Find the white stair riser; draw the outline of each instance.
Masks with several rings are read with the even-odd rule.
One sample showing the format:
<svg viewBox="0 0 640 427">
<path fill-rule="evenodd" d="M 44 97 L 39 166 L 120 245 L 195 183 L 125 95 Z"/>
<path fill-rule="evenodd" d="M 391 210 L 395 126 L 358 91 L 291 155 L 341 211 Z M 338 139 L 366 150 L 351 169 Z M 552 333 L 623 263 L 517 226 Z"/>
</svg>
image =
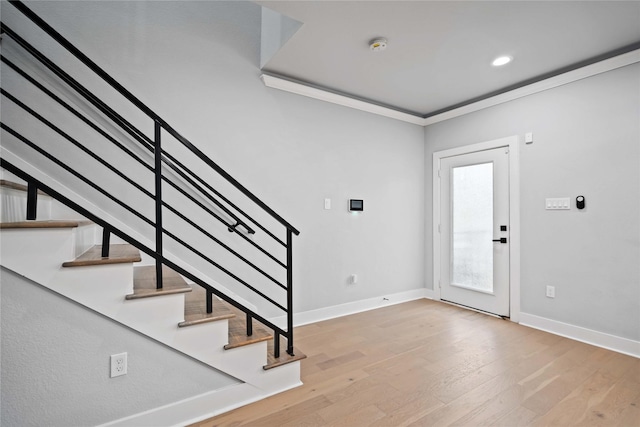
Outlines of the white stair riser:
<svg viewBox="0 0 640 427">
<path fill-rule="evenodd" d="M 83 224 L 76 228 L 75 247 L 74 252 L 76 258 L 96 244 L 97 226 L 92 223 L 88 224 Z"/>
<path fill-rule="evenodd" d="M 5 187 L 0 187 L 0 221 L 5 222 L 16 222 L 26 220 L 27 195 L 26 191 Z M 44 194 L 38 194 L 37 199 L 37 205 L 36 220 L 47 220 L 57 218 L 63 218 L 68 220 L 75 219 L 81 220 L 86 218 L 49 196 Z"/>
<path fill-rule="evenodd" d="M 72 219 L 87 219 L 72 209 L 63 204 L 55 199 L 52 199 L 51 208 L 51 218 L 53 219 L 57 218 Z M 40 203 L 40 196 L 37 202 Z"/>
<path fill-rule="evenodd" d="M 0 232 L 0 243 L 2 251 L 2 264 L 6 267 L 36 282 L 46 286 L 62 267 L 62 262 L 75 258 L 75 234 L 73 229 L 7 229 Z"/>
<path fill-rule="evenodd" d="M 296 361 L 291 363 L 267 370 L 262 369 L 257 378 L 253 383 L 256 386 L 267 392 L 275 393 L 282 391 L 285 389 L 296 387 L 302 384 L 300 380 L 300 361 Z"/>
<path fill-rule="evenodd" d="M 215 353 L 224 353 L 223 347 L 226 343 L 228 339 L 228 320 L 222 320 L 186 327 L 180 328 L 179 333 L 175 334 L 173 341 L 169 345 L 186 353 L 187 352 L 195 358 L 205 363 L 208 358 Z"/>
<path fill-rule="evenodd" d="M 178 333 L 178 323 L 184 319 L 184 294 L 169 295 L 131 300 L 124 300 L 119 309 L 115 319 L 134 328 L 139 331 L 167 344 L 172 342 L 176 333 Z"/>
<path fill-rule="evenodd" d="M 0 198 L 0 220 L 3 222 L 17 222 L 26 220 L 26 213 L 27 201 L 26 192 L 5 187 L 1 187 Z M 37 219 L 46 220 L 52 218 L 51 212 L 52 206 L 52 201 L 50 197 L 44 196 L 39 196 L 37 206 Z"/>
<path fill-rule="evenodd" d="M 121 264 L 61 268 L 47 287 L 92 309 L 117 321 L 116 316 L 120 310 L 124 301 L 124 296 L 133 292 L 133 267 L 131 263 Z"/>
</svg>

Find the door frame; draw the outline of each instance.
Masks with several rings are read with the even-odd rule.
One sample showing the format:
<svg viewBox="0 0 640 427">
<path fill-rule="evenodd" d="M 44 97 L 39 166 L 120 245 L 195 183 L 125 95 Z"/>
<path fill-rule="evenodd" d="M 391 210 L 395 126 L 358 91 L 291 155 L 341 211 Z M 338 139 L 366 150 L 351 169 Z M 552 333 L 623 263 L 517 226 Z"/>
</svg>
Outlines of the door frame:
<svg viewBox="0 0 640 427">
<path fill-rule="evenodd" d="M 509 291 L 510 320 L 519 324 L 520 306 L 520 198 L 519 137 L 518 135 L 498 139 L 435 152 L 433 154 L 433 197 L 432 201 L 433 211 L 433 287 L 435 300 L 441 300 L 440 280 L 441 276 L 441 253 L 440 214 L 441 210 L 440 189 L 440 162 L 443 158 L 504 147 L 509 149 L 509 218 L 510 222 L 509 269 Z"/>
</svg>

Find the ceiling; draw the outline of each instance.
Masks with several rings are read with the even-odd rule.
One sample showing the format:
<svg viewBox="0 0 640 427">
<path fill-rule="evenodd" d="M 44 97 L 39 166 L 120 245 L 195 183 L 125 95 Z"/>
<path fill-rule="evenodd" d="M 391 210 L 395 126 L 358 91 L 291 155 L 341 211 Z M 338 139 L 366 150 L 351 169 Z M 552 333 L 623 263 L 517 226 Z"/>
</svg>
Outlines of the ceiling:
<svg viewBox="0 0 640 427">
<path fill-rule="evenodd" d="M 622 53 L 640 48 L 640 1 L 326 1 L 260 1 L 256 3 L 303 23 L 301 27 L 263 66 L 264 72 L 422 117 L 428 117 Z M 374 52 L 369 49 L 369 41 L 382 36 L 389 41 L 385 51 Z M 511 55 L 514 61 L 502 67 L 492 67 L 491 62 L 500 55 Z"/>
</svg>

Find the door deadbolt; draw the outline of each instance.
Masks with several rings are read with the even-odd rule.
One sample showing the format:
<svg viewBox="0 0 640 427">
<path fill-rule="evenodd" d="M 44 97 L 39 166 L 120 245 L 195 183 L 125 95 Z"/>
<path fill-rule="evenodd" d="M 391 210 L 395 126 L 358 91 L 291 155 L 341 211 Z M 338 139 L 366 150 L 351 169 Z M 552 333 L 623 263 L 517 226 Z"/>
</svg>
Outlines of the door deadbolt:
<svg viewBox="0 0 640 427">
<path fill-rule="evenodd" d="M 507 238 L 506 238 L 502 237 L 504 238 L 495 239 L 491 240 L 494 242 L 498 242 L 504 244 L 508 243 L 507 242 Z"/>
</svg>

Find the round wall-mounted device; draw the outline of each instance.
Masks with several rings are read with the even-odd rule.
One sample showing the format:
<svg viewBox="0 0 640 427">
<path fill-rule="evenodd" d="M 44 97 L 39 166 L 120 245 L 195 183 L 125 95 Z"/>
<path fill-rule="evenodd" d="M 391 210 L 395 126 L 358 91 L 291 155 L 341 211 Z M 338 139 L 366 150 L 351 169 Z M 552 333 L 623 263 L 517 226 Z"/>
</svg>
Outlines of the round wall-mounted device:
<svg viewBox="0 0 640 427">
<path fill-rule="evenodd" d="M 386 49 L 387 45 L 387 40 L 383 38 L 377 38 L 370 41 L 370 49 L 373 51 L 381 51 Z"/>
</svg>

